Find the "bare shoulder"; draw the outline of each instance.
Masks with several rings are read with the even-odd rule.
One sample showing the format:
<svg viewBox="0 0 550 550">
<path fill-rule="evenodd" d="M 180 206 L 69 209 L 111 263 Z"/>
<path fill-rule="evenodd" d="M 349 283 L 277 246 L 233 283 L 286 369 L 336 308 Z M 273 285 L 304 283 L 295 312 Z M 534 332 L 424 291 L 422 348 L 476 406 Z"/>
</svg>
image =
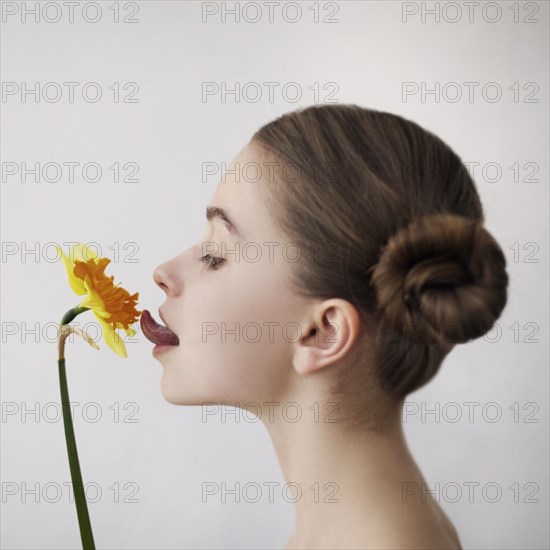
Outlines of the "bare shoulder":
<svg viewBox="0 0 550 550">
<path fill-rule="evenodd" d="M 441 528 L 446 537 L 448 538 L 451 545 L 453 546 L 448 547 L 459 550 L 462 550 L 462 546 L 460 542 L 459 536 L 457 531 L 453 524 L 444 511 L 437 503 L 433 503 L 435 504 L 435 513 L 439 516 L 439 520 L 441 523 Z"/>
<path fill-rule="evenodd" d="M 462 550 L 462 546 L 456 529 L 439 504 L 434 501 L 427 500 L 426 502 L 410 502 L 392 510 L 386 510 L 384 519 L 378 523 L 379 527 L 368 542 L 369 548 L 386 548 L 415 549 Z"/>
</svg>

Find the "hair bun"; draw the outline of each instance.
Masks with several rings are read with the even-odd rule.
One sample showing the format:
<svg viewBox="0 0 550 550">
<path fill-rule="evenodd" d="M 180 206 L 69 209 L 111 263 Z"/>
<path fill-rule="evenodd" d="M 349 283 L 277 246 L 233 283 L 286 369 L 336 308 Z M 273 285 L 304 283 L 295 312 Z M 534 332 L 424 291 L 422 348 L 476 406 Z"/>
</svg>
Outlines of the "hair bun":
<svg viewBox="0 0 550 550">
<path fill-rule="evenodd" d="M 438 343 L 445 344 L 463 343 L 488 333 L 506 304 L 508 279 L 504 254 L 494 238 L 483 226 L 483 222 L 452 214 L 442 213 L 422 217 L 414 220 L 391 237 L 381 252 L 379 262 L 373 269 L 372 279 L 376 294 L 379 309 L 394 330 L 405 332 L 408 339 L 416 342 L 430 344 Z"/>
</svg>

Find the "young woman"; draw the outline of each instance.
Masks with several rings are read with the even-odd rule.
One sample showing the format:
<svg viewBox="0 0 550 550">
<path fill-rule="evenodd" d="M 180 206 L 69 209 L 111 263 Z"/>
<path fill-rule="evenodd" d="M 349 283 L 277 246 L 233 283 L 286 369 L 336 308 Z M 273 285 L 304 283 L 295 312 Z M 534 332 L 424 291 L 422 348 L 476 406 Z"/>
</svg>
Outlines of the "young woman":
<svg viewBox="0 0 550 550">
<path fill-rule="evenodd" d="M 504 254 L 484 225 L 482 206 L 472 178 L 456 153 L 438 137 L 399 115 L 341 104 L 309 107 L 288 113 L 260 128 L 232 162 L 209 203 L 207 228 L 201 241 L 155 270 L 153 279 L 167 294 L 159 313 L 166 326 L 158 324 L 146 310 L 141 317 L 142 331 L 156 346 L 153 352 L 163 366 L 162 394 L 171 403 L 185 405 L 212 403 L 240 407 L 261 417 L 271 437 L 285 478 L 296 502 L 296 526 L 286 548 L 461 548 L 459 537 L 451 522 L 426 490 L 427 485 L 406 444 L 401 421 L 403 398 L 432 379 L 455 344 L 468 342 L 487 333 L 506 305 L 508 279 Z"/>
</svg>

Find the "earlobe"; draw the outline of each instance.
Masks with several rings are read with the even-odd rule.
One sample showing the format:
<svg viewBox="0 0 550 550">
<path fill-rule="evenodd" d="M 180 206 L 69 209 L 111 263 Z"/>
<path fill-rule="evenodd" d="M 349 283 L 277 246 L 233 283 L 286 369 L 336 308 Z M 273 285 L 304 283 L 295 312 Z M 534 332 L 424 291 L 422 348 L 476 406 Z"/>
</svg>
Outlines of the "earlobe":
<svg viewBox="0 0 550 550">
<path fill-rule="evenodd" d="M 317 313 L 314 317 L 314 321 L 307 324 L 300 339 L 294 343 L 293 367 L 300 375 L 306 375 L 331 365 L 342 359 L 354 344 L 360 331 L 360 318 L 356 308 L 347 301 L 339 299 L 332 299 L 316 306 Z"/>
</svg>

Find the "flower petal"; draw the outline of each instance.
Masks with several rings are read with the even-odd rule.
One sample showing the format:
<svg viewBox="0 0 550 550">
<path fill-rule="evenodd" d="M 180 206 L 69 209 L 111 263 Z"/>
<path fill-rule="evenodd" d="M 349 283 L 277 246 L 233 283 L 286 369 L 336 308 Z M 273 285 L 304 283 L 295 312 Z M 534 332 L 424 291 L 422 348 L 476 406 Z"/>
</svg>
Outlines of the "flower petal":
<svg viewBox="0 0 550 550">
<path fill-rule="evenodd" d="M 127 356 L 125 345 L 122 338 L 101 316 L 97 315 L 96 311 L 94 309 L 94 313 L 99 322 L 102 329 L 102 333 L 106 343 L 113 351 L 125 359 Z"/>
<path fill-rule="evenodd" d="M 73 244 L 70 248 L 70 259 L 73 263 L 78 260 L 84 262 L 91 260 L 97 261 L 98 259 L 97 255 L 93 251 L 92 249 L 81 243 Z"/>
<path fill-rule="evenodd" d="M 127 336 L 131 337 L 135 335 L 137 331 L 136 330 L 133 326 L 128 326 L 128 327 L 124 329 Z"/>
<path fill-rule="evenodd" d="M 103 301 L 101 297 L 90 282 L 89 277 L 86 276 L 85 280 L 81 282 L 83 282 L 87 295 L 85 299 L 78 305 L 81 307 L 87 307 L 93 310 L 97 314 L 104 318 L 110 317 L 110 313 L 105 310 L 105 306 Z"/>
<path fill-rule="evenodd" d="M 70 285 L 72 289 L 77 295 L 81 295 L 86 294 L 86 289 L 82 280 L 74 275 L 74 265 L 64 253 L 62 248 L 56 243 L 55 246 L 65 266 L 67 273 Z"/>
</svg>

